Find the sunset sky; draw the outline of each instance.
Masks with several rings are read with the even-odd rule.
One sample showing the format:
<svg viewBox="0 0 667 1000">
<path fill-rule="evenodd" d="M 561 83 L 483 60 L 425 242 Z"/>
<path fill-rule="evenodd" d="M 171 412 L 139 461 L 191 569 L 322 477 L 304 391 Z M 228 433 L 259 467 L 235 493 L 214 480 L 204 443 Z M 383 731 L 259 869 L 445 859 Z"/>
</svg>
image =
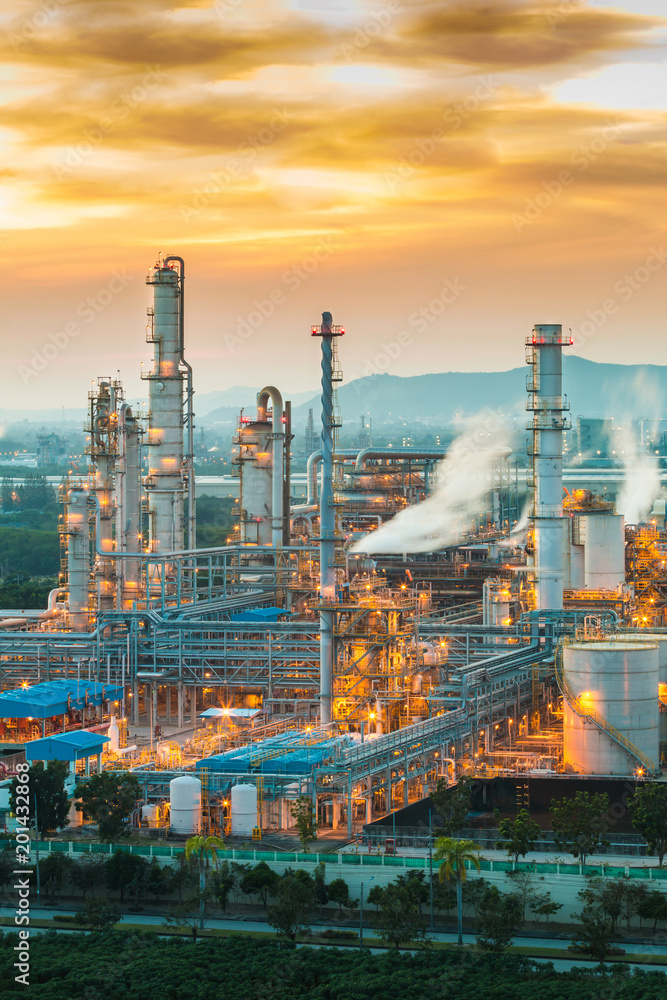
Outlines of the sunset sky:
<svg viewBox="0 0 667 1000">
<path fill-rule="evenodd" d="M 383 369 L 397 375 L 454 370 L 506 369 L 524 363 L 524 339 L 534 322 L 560 322 L 574 330 L 576 353 L 597 361 L 667 363 L 665 283 L 667 279 L 665 57 L 667 34 L 664 0 L 628 0 L 612 5 L 574 0 L 496 0 L 429 3 L 409 0 L 206 0 L 200 2 L 39 0 L 1 0 L 3 73 L 2 137 L 3 407 L 84 406 L 91 379 L 120 371 L 130 397 L 140 392 L 139 365 L 151 356 L 145 340 L 146 273 L 159 252 L 181 254 L 187 263 L 187 348 L 198 392 L 272 382 L 288 393 L 314 388 L 319 380 L 318 346 L 308 328 L 328 308 L 347 331 L 339 350 L 346 380 Z"/>
</svg>

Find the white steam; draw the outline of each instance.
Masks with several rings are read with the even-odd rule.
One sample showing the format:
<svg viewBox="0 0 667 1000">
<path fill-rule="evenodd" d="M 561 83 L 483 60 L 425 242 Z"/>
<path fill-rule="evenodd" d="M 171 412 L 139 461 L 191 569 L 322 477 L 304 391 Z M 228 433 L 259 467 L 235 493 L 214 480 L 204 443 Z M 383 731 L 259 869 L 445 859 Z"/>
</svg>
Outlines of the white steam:
<svg viewBox="0 0 667 1000">
<path fill-rule="evenodd" d="M 366 535 L 352 546 L 351 552 L 382 553 L 431 552 L 458 541 L 461 535 L 472 528 L 472 519 L 489 488 L 491 466 L 494 460 L 509 453 L 507 430 L 496 417 L 477 417 L 452 444 L 445 459 L 438 465 L 435 490 L 424 502 L 405 508 L 378 529 Z"/>
<path fill-rule="evenodd" d="M 646 451 L 646 443 L 642 441 L 638 443 L 632 429 L 632 417 L 627 415 L 624 420 L 616 444 L 623 456 L 624 472 L 624 483 L 616 505 L 617 512 L 624 515 L 627 524 L 639 524 L 646 518 L 652 509 L 654 501 L 661 493 L 661 487 L 658 456 Z M 633 380 L 630 393 L 641 407 L 645 416 L 649 414 L 651 420 L 657 420 L 663 408 L 663 400 L 654 382 L 640 371 Z"/>
</svg>

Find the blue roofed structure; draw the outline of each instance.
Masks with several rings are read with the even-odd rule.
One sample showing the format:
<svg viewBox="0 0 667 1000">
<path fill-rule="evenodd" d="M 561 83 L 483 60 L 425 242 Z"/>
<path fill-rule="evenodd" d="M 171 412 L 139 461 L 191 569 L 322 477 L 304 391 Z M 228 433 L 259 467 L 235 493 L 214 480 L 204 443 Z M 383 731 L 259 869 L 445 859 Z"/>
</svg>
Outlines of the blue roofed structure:
<svg viewBox="0 0 667 1000">
<path fill-rule="evenodd" d="M 84 730 L 56 734 L 25 743 L 26 761 L 41 760 L 45 761 L 56 760 L 74 762 L 99 755 L 103 752 L 105 744 L 110 742 L 109 737 L 100 733 L 95 733 Z"/>
<path fill-rule="evenodd" d="M 107 701 L 122 701 L 123 690 L 120 686 L 85 680 L 67 679 L 57 679 L 28 687 L 6 690 L 0 694 L 0 719 L 16 718 L 21 719 L 29 718 L 42 720 L 58 715 L 63 715 L 70 710 L 81 710 L 88 706 L 98 706 Z"/>
<path fill-rule="evenodd" d="M 293 613 L 283 608 L 273 607 L 267 608 L 250 608 L 230 616 L 230 620 L 234 622 L 265 623 L 277 622 L 283 616 L 290 615 Z"/>
</svg>

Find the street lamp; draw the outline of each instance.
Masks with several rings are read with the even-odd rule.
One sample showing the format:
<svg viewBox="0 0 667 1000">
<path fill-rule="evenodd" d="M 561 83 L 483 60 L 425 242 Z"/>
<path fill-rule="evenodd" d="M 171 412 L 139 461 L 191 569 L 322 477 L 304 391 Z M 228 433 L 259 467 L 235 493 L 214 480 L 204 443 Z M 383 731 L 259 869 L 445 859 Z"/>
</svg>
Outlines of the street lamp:
<svg viewBox="0 0 667 1000">
<path fill-rule="evenodd" d="M 360 942 L 360 946 L 363 946 L 363 908 L 364 888 L 364 884 L 365 883 L 361 882 L 360 909 L 360 923 L 359 932 Z M 373 881 L 375 877 L 371 876 L 368 881 Z"/>
</svg>

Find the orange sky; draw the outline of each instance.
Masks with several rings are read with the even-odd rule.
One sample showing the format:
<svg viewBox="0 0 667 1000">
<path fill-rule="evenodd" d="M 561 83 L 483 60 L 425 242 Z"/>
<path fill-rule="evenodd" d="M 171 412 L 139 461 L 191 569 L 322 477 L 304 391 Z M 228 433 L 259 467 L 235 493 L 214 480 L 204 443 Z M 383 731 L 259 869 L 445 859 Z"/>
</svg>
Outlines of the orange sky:
<svg viewBox="0 0 667 1000">
<path fill-rule="evenodd" d="M 348 330 L 340 351 L 346 380 L 379 369 L 402 375 L 433 371 L 507 368 L 523 364 L 523 340 L 534 322 L 561 322 L 575 331 L 577 353 L 596 360 L 667 363 L 664 290 L 666 270 L 664 61 L 667 18 L 660 18 L 661 0 L 626 0 L 612 6 L 578 0 L 499 0 L 428 3 L 393 0 L 204 0 L 180 4 L 157 1 L 1 0 L 4 94 L 0 132 L 3 142 L 0 251 L 3 257 L 3 406 L 84 405 L 91 378 L 120 371 L 130 396 L 139 392 L 139 362 L 150 357 L 144 338 L 147 270 L 160 250 L 187 258 L 188 351 L 200 393 L 237 384 L 275 383 L 289 393 L 317 386 L 319 357 L 308 327 L 327 308 Z"/>
</svg>

